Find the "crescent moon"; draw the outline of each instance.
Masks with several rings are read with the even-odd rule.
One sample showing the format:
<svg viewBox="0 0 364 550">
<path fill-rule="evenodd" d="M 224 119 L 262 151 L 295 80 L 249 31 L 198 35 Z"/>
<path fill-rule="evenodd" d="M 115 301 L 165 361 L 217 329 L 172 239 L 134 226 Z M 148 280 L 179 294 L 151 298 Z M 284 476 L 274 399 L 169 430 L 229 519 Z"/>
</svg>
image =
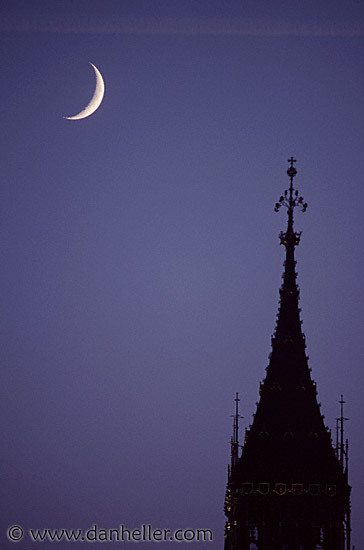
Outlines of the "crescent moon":
<svg viewBox="0 0 364 550">
<path fill-rule="evenodd" d="M 96 85 L 94 93 L 90 101 L 86 107 L 82 111 L 77 114 L 73 116 L 63 118 L 70 120 L 80 120 L 85 118 L 93 114 L 100 106 L 104 96 L 105 88 L 103 78 L 100 72 L 94 64 L 90 63 L 94 70 L 96 78 Z"/>
</svg>

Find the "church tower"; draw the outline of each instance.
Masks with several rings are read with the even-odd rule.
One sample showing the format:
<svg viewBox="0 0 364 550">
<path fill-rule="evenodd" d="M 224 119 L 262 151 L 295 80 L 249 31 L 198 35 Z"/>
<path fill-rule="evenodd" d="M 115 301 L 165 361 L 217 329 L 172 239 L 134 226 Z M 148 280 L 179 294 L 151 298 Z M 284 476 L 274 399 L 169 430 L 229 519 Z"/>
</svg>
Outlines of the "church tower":
<svg viewBox="0 0 364 550">
<path fill-rule="evenodd" d="M 294 166 L 295 160 L 292 156 L 287 173 L 290 180 L 289 188 L 275 205 L 275 212 L 284 206 L 288 212 L 287 230 L 280 233 L 280 242 L 286 248 L 283 282 L 280 292 L 280 304 L 276 328 L 272 341 L 272 350 L 265 377 L 260 387 L 260 398 L 252 424 L 246 432 L 241 457 L 238 436 L 239 411 L 237 394 L 234 421 L 234 431 L 231 444 L 231 464 L 229 468 L 225 504 L 225 511 L 227 518 L 225 534 L 225 550 L 297 550 L 350 550 L 350 487 L 348 483 L 348 447 L 343 440 L 343 401 L 341 397 L 341 417 L 338 421 L 336 449 L 333 444 L 329 430 L 325 425 L 317 399 L 316 385 L 311 378 L 306 351 L 305 336 L 301 328 L 299 301 L 299 290 L 296 282 L 295 259 L 295 248 L 299 244 L 301 233 L 294 230 L 294 210 L 298 208 L 305 212 L 307 205 L 292 184 L 297 172 Z"/>
</svg>

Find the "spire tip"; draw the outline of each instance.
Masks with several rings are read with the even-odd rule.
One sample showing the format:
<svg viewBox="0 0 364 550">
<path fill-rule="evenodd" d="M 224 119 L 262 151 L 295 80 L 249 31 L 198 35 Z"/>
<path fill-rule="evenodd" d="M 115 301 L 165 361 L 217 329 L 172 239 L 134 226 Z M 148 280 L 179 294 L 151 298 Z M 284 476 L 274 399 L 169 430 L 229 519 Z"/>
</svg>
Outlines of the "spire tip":
<svg viewBox="0 0 364 550">
<path fill-rule="evenodd" d="M 293 184 L 293 179 L 298 172 L 294 166 L 296 160 L 293 156 L 287 161 L 291 164 L 286 172 L 290 179 L 290 187 L 284 191 L 284 195 L 281 196 L 279 200 L 275 205 L 274 211 L 278 212 L 282 205 L 287 208 L 288 216 L 288 227 L 286 233 L 281 232 L 280 236 L 281 244 L 288 245 L 293 245 L 293 247 L 299 244 L 299 238 L 300 234 L 293 231 L 293 213 L 295 207 L 300 207 L 301 211 L 305 212 L 308 205 L 304 201 L 302 196 L 298 196 L 298 190 L 294 189 Z M 287 238 L 291 233 L 295 238 Z"/>
</svg>

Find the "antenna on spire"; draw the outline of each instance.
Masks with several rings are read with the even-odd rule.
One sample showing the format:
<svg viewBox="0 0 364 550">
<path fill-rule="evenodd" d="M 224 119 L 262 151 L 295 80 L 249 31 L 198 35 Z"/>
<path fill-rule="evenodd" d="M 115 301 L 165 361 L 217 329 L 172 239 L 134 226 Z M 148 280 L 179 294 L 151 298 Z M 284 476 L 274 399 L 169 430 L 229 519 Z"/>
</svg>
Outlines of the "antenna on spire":
<svg viewBox="0 0 364 550">
<path fill-rule="evenodd" d="M 294 164 L 296 160 L 292 155 L 288 161 L 290 164 L 287 173 L 290 179 L 290 187 L 284 191 L 284 195 L 281 196 L 275 206 L 274 211 L 277 213 L 282 206 L 287 207 L 288 217 L 288 223 L 287 232 L 281 232 L 280 235 L 281 244 L 283 244 L 287 247 L 293 248 L 300 243 L 299 242 L 301 233 L 293 232 L 293 215 L 295 207 L 300 207 L 301 211 L 305 212 L 308 205 L 304 201 L 303 197 L 298 195 L 298 190 L 294 189 L 293 182 L 294 177 L 298 174 Z"/>
<path fill-rule="evenodd" d="M 239 400 L 238 392 L 236 392 L 236 396 L 234 400 L 235 402 L 235 415 L 232 415 L 233 420 L 233 435 L 231 438 L 231 471 L 235 466 L 239 459 L 239 449 L 240 445 L 239 440 L 239 419 L 244 417 L 239 414 L 239 404 L 240 398 Z"/>
</svg>

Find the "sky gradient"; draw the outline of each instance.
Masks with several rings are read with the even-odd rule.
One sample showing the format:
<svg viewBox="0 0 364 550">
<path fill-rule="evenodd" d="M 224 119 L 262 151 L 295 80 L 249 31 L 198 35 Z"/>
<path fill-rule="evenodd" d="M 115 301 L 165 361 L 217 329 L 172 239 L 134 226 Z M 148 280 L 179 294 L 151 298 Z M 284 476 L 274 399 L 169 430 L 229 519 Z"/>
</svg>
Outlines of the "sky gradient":
<svg viewBox="0 0 364 550">
<path fill-rule="evenodd" d="M 158 528 L 211 528 L 215 541 L 203 545 L 212 550 L 222 549 L 224 524 L 223 507 L 235 392 L 241 397 L 242 429 L 250 424 L 259 396 L 259 383 L 265 374 L 278 305 L 284 251 L 277 236 L 286 226 L 286 215 L 272 209 L 289 182 L 286 171 L 291 154 L 297 159 L 295 185 L 309 205 L 306 214 L 296 213 L 295 229 L 303 232 L 296 254 L 302 316 L 308 355 L 326 424 L 334 430 L 341 392 L 346 400 L 346 433 L 350 443 L 349 481 L 352 487 L 353 545 L 364 546 L 363 403 L 364 377 L 363 206 L 364 139 L 363 74 L 364 8 L 360 2 L 251 2 L 202 0 L 38 1 L 5 0 L 0 6 L 2 99 L 1 120 L 2 181 L 1 196 L 2 367 L 1 372 L 2 454 L 0 468 L 2 483 L 1 547 L 16 548 L 6 540 L 6 527 L 116 527 L 122 523 L 134 529 L 147 522 Z M 105 97 L 98 111 L 83 121 L 70 121 L 63 118 L 83 110 L 94 92 L 94 77 L 89 61 L 99 68 L 105 80 Z M 49 549 L 51 543 L 32 544 L 26 539 L 15 546 L 19 550 Z M 63 541 L 56 548 L 70 548 Z"/>
</svg>

